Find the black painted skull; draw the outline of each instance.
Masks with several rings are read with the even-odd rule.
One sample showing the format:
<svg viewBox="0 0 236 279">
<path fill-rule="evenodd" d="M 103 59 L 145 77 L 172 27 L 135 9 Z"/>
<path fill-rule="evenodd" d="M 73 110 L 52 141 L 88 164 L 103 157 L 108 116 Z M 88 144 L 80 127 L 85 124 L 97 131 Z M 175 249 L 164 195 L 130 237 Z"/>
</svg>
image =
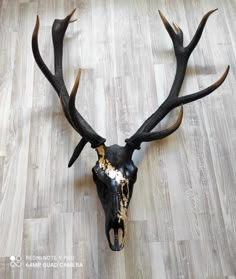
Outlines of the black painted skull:
<svg viewBox="0 0 236 279">
<path fill-rule="evenodd" d="M 108 147 L 103 145 L 96 149 L 98 154 L 98 160 L 92 170 L 93 172 L 93 178 L 97 188 L 98 195 L 102 204 L 105 214 L 105 229 L 110 248 L 114 251 L 119 251 L 123 248 L 127 233 L 127 212 L 130 200 L 132 196 L 133 186 L 136 180 L 137 174 L 137 169 L 130 157 L 132 156 L 126 147 L 115 145 Z"/>
</svg>

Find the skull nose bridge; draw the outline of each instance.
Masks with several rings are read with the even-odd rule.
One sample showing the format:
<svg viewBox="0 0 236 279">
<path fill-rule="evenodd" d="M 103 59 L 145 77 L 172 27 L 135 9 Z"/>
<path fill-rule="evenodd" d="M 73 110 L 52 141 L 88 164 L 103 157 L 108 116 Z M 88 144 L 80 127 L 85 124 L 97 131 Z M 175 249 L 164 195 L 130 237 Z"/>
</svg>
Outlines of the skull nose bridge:
<svg viewBox="0 0 236 279">
<path fill-rule="evenodd" d="M 112 195 L 112 204 L 113 218 L 116 219 L 118 214 L 120 210 L 120 196 L 118 190 L 118 189 L 116 186 L 113 190 Z"/>
</svg>

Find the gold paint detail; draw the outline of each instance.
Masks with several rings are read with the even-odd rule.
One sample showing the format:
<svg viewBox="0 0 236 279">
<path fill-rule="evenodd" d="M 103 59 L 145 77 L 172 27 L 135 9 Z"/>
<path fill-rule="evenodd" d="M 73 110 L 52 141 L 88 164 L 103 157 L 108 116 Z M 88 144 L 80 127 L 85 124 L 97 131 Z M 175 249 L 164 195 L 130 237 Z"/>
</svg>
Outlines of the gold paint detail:
<svg viewBox="0 0 236 279">
<path fill-rule="evenodd" d="M 120 223 L 122 219 L 124 226 L 124 237 L 123 235 L 121 246 L 123 247 L 126 240 L 127 232 L 127 209 L 123 204 L 121 199 L 120 204 L 120 209 L 118 215 L 118 222 Z"/>
<path fill-rule="evenodd" d="M 129 186 L 129 179 L 125 178 L 121 171 L 117 170 L 105 157 L 105 150 L 103 145 L 96 148 L 96 150 L 98 154 L 99 160 L 98 160 L 100 168 L 104 171 L 107 176 L 112 179 L 115 179 L 117 182 L 121 187 L 121 191 L 122 195 L 120 201 L 120 209 L 117 216 L 118 220 L 119 224 L 122 220 L 123 221 L 124 227 L 124 234 L 122 242 L 121 246 L 122 245 L 123 246 L 125 242 L 127 233 L 127 210 L 129 195 L 129 189 L 128 184 Z M 124 187 L 126 187 L 127 191 L 127 192 L 126 196 L 124 193 Z"/>
</svg>

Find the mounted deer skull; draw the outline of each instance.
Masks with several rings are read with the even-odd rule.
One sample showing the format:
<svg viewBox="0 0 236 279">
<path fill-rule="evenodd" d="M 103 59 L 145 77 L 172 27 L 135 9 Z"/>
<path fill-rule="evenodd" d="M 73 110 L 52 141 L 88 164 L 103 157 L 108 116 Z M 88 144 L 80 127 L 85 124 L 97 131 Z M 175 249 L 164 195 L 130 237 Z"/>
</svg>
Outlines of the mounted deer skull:
<svg viewBox="0 0 236 279">
<path fill-rule="evenodd" d="M 54 54 L 55 74 L 52 74 L 44 62 L 40 54 L 38 46 L 39 16 L 38 15 L 32 37 L 32 48 L 35 59 L 39 67 L 45 76 L 49 81 L 59 96 L 65 116 L 73 128 L 80 134 L 82 138 L 74 151 L 69 163 L 69 168 L 73 164 L 80 154 L 86 144 L 89 142 L 92 148 L 96 149 L 98 156 L 98 160 L 93 168 L 93 178 L 97 188 L 98 195 L 102 203 L 105 214 L 105 229 L 110 248 L 114 251 L 119 251 L 123 248 L 127 232 L 127 212 L 137 174 L 137 169 L 132 160 L 132 155 L 135 149 L 140 149 L 141 142 L 147 142 L 161 139 L 170 135 L 180 126 L 183 114 L 183 105 L 197 100 L 206 96 L 218 88 L 224 81 L 229 71 L 229 65 L 219 80 L 207 88 L 198 92 L 186 96 L 178 97 L 184 78 L 189 57 L 199 41 L 208 18 L 215 10 L 211 10 L 203 17 L 193 38 L 189 44 L 185 47 L 183 45 L 183 33 L 179 26 L 173 23 L 173 28 L 159 10 L 159 13 L 164 25 L 172 40 L 177 61 L 177 65 L 176 74 L 168 97 L 161 105 L 142 125 L 130 138 L 126 139 L 126 146 L 113 145 L 109 147 L 105 145 L 105 139 L 98 135 L 75 108 L 75 99 L 80 80 L 81 70 L 79 70 L 74 86 L 70 95 L 68 93 L 64 81 L 62 67 L 63 45 L 63 39 L 69 23 L 74 22 L 71 18 L 75 11 L 74 9 L 72 13 L 62 20 L 56 19 L 53 24 L 52 29 L 52 33 L 54 49 Z M 161 131 L 152 131 L 155 126 L 172 110 L 181 105 L 181 107 L 177 121 L 170 127 Z M 113 228 L 114 232 L 114 241 L 111 241 L 110 232 Z M 122 235 L 118 234 L 121 229 Z"/>
</svg>

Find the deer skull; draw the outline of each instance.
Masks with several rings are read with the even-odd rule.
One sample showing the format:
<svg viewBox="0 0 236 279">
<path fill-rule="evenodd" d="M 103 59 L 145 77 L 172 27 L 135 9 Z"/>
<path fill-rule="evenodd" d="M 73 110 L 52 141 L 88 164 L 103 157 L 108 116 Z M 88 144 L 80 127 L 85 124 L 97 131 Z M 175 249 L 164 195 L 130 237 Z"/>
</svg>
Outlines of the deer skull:
<svg viewBox="0 0 236 279">
<path fill-rule="evenodd" d="M 108 147 L 104 145 L 97 148 L 98 160 L 96 164 L 92 169 L 94 181 L 97 187 L 97 191 L 105 213 L 105 229 L 107 238 L 111 249 L 115 251 L 119 251 L 123 248 L 127 232 L 127 212 L 133 189 L 133 186 L 136 180 L 137 174 L 137 169 L 132 160 L 128 148 L 115 145 Z M 114 234 L 114 240 L 112 244 L 110 232 L 113 230 Z M 121 234 L 117 233 L 121 230 Z"/>
<path fill-rule="evenodd" d="M 123 248 L 127 233 L 127 212 L 137 174 L 137 169 L 132 160 L 132 155 L 135 149 L 140 149 L 141 142 L 147 142 L 161 139 L 170 135 L 180 126 L 183 115 L 183 105 L 189 103 L 206 96 L 218 88 L 224 81 L 227 76 L 230 67 L 228 66 L 221 78 L 209 87 L 198 92 L 185 96 L 179 97 L 179 93 L 183 82 L 189 57 L 199 41 L 208 18 L 215 10 L 210 11 L 203 17 L 193 38 L 187 46 L 183 46 L 183 32 L 176 23 L 172 27 L 159 10 L 160 16 L 168 33 L 173 43 L 174 48 L 177 61 L 176 75 L 169 94 L 167 98 L 161 105 L 141 126 L 136 133 L 126 140 L 126 146 L 121 146 L 115 145 L 108 147 L 105 144 L 105 139 L 98 135 L 75 108 L 75 99 L 80 80 L 81 70 L 79 69 L 75 83 L 70 95 L 68 93 L 64 82 L 62 66 L 63 45 L 63 41 L 65 33 L 69 24 L 75 21 L 70 19 L 76 10 L 72 10 L 74 11 L 62 20 L 56 19 L 53 24 L 52 31 L 54 50 L 55 75 L 50 71 L 44 62 L 39 51 L 38 44 L 39 18 L 38 15 L 32 38 L 32 48 L 35 59 L 39 67 L 45 76 L 52 85 L 59 96 L 65 116 L 73 128 L 80 134 L 82 138 L 74 151 L 69 163 L 69 168 L 74 163 L 87 143 L 91 143 L 91 147 L 97 151 L 98 156 L 98 160 L 92 170 L 94 181 L 97 187 L 97 191 L 105 213 L 105 229 L 110 248 L 114 251 L 119 251 Z M 169 128 L 159 131 L 152 131 L 155 127 L 170 111 L 179 106 L 181 107 L 177 121 Z M 113 242 L 111 239 L 113 229 Z"/>
</svg>

